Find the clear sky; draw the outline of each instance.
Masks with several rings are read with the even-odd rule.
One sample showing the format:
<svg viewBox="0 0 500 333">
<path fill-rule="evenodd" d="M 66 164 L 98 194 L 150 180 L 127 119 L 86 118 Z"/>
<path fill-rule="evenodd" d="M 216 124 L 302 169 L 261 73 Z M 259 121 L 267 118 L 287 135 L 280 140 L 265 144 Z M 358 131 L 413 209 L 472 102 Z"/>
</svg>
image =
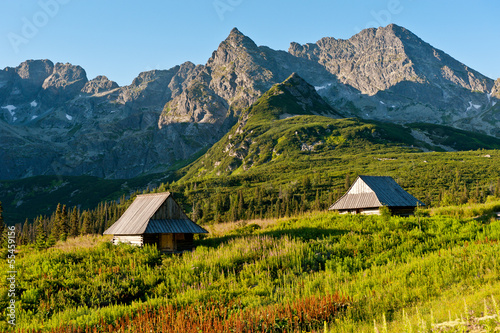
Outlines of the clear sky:
<svg viewBox="0 0 500 333">
<path fill-rule="evenodd" d="M 384 26 L 392 22 L 405 27 L 430 44 L 444 51 L 470 67 L 494 79 L 500 78 L 500 2 L 496 0 L 286 0 L 147 0 L 140 1 L 102 0 L 0 0 L 0 68 L 17 65 L 27 59 L 49 59 L 55 62 L 67 62 L 84 67 L 89 79 L 102 74 L 122 85 L 128 85 L 140 72 L 153 69 L 167 69 L 187 61 L 203 65 L 234 26 L 258 44 L 281 50 L 287 50 L 290 42 L 306 43 L 315 42 L 324 36 L 347 39 L 364 28 Z"/>
</svg>

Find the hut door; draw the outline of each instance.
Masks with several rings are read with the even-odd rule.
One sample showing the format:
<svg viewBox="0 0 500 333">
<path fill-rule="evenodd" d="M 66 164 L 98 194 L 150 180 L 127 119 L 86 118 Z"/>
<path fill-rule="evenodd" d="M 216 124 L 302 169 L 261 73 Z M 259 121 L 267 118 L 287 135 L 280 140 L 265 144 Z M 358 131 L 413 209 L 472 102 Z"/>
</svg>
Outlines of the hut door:
<svg viewBox="0 0 500 333">
<path fill-rule="evenodd" d="M 173 234 L 161 234 L 160 237 L 160 249 L 167 250 L 174 250 L 174 239 Z"/>
</svg>

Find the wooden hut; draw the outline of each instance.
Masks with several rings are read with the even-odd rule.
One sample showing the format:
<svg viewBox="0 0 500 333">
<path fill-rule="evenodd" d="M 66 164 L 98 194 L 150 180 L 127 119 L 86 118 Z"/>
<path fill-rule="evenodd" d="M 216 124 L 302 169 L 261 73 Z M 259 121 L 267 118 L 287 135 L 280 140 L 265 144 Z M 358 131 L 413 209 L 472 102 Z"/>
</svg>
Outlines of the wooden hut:
<svg viewBox="0 0 500 333">
<path fill-rule="evenodd" d="M 417 206 L 424 206 L 424 204 L 407 192 L 390 177 L 386 176 L 359 176 L 346 193 L 329 208 L 329 210 L 337 210 L 342 214 L 346 213 L 359 214 L 367 214 L 365 215 L 375 214 L 380 215 L 380 207 L 387 206 L 393 215 L 398 215 L 405 216 L 412 215 Z"/>
<path fill-rule="evenodd" d="M 132 204 L 116 222 L 103 233 L 114 235 L 112 243 L 117 244 L 121 242 L 141 246 L 148 244 L 156 244 L 159 250 L 170 252 L 181 252 L 193 249 L 193 235 L 197 233 L 207 233 L 207 231 L 189 219 L 169 192 L 138 195 Z"/>
</svg>

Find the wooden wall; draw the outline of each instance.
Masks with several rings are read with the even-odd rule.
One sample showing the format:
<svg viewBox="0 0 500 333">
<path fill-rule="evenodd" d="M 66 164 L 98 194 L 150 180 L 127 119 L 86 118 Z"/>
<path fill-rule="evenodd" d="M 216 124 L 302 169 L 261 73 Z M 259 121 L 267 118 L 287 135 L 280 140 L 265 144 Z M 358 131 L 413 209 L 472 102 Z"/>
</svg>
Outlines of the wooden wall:
<svg viewBox="0 0 500 333">
<path fill-rule="evenodd" d="M 192 250 L 194 246 L 193 239 L 193 234 L 188 233 L 186 234 L 176 234 L 175 240 L 176 248 L 177 251 L 190 251 Z"/>
<path fill-rule="evenodd" d="M 143 241 L 144 245 L 146 244 L 153 245 L 157 245 L 158 247 L 159 239 L 159 234 L 144 234 L 143 237 Z"/>
<path fill-rule="evenodd" d="M 151 219 L 188 219 L 188 218 L 184 213 L 181 208 L 170 195 L 156 212 Z"/>
<path fill-rule="evenodd" d="M 138 246 L 142 246 L 143 244 L 143 235 L 114 235 L 113 239 L 112 240 L 113 244 L 116 245 L 120 243 L 127 243 Z"/>
<path fill-rule="evenodd" d="M 362 208 L 360 209 L 340 210 L 339 209 L 339 214 L 351 214 L 374 215 L 380 215 L 380 211 L 379 208 Z"/>
<path fill-rule="evenodd" d="M 415 207 L 389 207 L 391 211 L 392 215 L 405 216 L 407 216 L 414 215 Z"/>
<path fill-rule="evenodd" d="M 187 233 L 185 234 L 174 234 L 174 252 L 191 251 L 194 247 L 193 234 Z M 159 250 L 163 250 L 160 247 L 160 234 L 143 234 L 143 244 L 156 245 Z"/>
<path fill-rule="evenodd" d="M 340 215 L 341 214 L 349 214 L 347 213 L 353 214 L 374 215 L 380 215 L 380 209 L 378 208 L 362 208 L 364 209 L 343 210 L 339 210 Z M 390 210 L 392 215 L 403 216 L 409 216 L 414 214 L 415 207 L 389 207 Z"/>
<path fill-rule="evenodd" d="M 357 180 L 352 186 L 349 192 L 351 194 L 371 193 L 373 193 L 373 190 L 361 179 L 357 179 Z"/>
<path fill-rule="evenodd" d="M 112 240 L 113 245 L 117 245 L 120 243 L 126 243 L 137 246 L 142 246 L 147 244 L 152 245 L 156 245 L 160 251 L 160 234 L 145 234 L 141 235 L 115 235 Z M 183 234 L 174 234 L 174 252 L 192 251 L 194 247 L 193 234 L 189 233 Z"/>
</svg>

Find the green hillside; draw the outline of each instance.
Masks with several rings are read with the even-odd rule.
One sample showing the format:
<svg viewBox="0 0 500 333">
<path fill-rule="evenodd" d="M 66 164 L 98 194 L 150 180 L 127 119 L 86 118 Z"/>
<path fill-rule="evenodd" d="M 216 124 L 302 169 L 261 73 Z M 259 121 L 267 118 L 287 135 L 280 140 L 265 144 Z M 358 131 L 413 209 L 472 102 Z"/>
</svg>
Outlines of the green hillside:
<svg viewBox="0 0 500 333">
<path fill-rule="evenodd" d="M 182 180 L 192 180 L 246 173 L 272 171 L 267 169 L 280 169 L 282 173 L 305 169 L 301 162 L 324 159 L 324 166 L 328 167 L 343 159 L 350 159 L 354 156 L 373 154 L 377 155 L 415 153 L 425 151 L 441 151 L 450 150 L 461 151 L 483 149 L 500 149 L 500 140 L 489 136 L 463 131 L 440 125 L 422 124 L 415 124 L 408 126 L 350 118 L 338 119 L 339 113 L 329 107 L 311 86 L 294 74 L 281 84 L 275 85 L 252 105 L 243 115 L 238 123 L 202 157 L 181 171 L 185 174 Z M 296 95 L 295 90 L 307 91 L 307 94 Z M 365 172 L 374 171 L 368 165 Z M 419 135 L 415 135 L 413 131 L 418 131 Z M 426 140 L 419 140 L 420 136 Z"/>
<path fill-rule="evenodd" d="M 178 181 L 170 185 L 170 189 L 180 195 L 180 201 L 203 223 L 265 217 L 276 217 L 299 213 L 312 209 L 325 209 L 344 192 L 358 174 L 393 176 L 402 186 L 427 204 L 459 204 L 469 200 L 484 201 L 488 195 L 499 195 L 500 157 L 497 150 L 482 150 L 500 148 L 500 140 L 480 134 L 476 134 L 438 125 L 416 124 L 408 126 L 350 118 L 338 119 L 334 110 L 323 109 L 315 113 L 315 105 L 321 105 L 321 97 L 304 81 L 294 75 L 292 85 L 290 79 L 273 87 L 248 109 L 236 125 L 217 143 L 195 162 L 180 171 L 183 177 Z M 308 93 L 300 95 L 290 92 L 295 85 Z"/>
</svg>

